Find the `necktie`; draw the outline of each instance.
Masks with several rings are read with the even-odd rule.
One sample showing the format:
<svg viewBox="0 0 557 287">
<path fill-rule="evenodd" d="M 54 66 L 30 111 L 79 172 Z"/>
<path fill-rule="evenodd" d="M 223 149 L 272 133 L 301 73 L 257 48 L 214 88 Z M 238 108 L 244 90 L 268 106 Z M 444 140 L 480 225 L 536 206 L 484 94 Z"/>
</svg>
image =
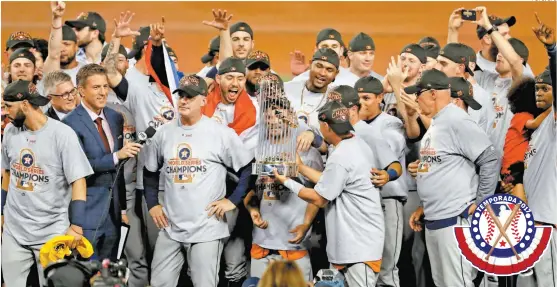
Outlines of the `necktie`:
<svg viewBox="0 0 557 287">
<path fill-rule="evenodd" d="M 104 130 L 102 126 L 102 118 L 100 117 L 98 117 L 95 121 L 98 131 L 103 142 L 106 150 L 109 154 L 111 151 L 111 149 L 109 144 L 108 139 Z"/>
</svg>

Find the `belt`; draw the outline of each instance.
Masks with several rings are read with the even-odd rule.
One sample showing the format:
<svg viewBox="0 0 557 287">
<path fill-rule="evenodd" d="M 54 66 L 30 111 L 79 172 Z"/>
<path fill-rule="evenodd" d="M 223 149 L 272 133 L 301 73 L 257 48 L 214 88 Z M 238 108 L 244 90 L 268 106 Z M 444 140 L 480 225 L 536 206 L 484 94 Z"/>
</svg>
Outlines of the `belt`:
<svg viewBox="0 0 557 287">
<path fill-rule="evenodd" d="M 424 220 L 426 228 L 432 230 L 436 230 L 456 225 L 458 218 L 459 217 L 464 218 L 468 218 L 469 214 L 468 215 L 469 209 L 472 204 L 471 204 L 465 208 L 463 212 L 456 216 L 444 219 L 436 220 Z"/>
<path fill-rule="evenodd" d="M 391 196 L 389 197 L 384 197 L 381 199 L 394 199 L 400 202 L 404 205 L 407 201 L 407 197 L 401 196 Z"/>
</svg>

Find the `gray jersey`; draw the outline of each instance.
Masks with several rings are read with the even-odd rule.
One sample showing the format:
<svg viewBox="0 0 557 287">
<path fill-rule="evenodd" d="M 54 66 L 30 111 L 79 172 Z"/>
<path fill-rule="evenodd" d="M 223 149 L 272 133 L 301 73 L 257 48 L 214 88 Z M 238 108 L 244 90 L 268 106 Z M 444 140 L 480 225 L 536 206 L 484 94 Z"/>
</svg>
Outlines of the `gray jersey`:
<svg viewBox="0 0 557 287">
<path fill-rule="evenodd" d="M 420 161 L 417 178 L 417 189 L 424 208 L 425 220 L 437 220 L 449 218 L 460 214 L 476 197 L 478 185 L 478 178 L 474 162 L 491 144 L 488 137 L 470 117 L 465 111 L 453 104 L 449 104 L 434 116 L 430 126 L 423 138 L 420 151 Z"/>
<path fill-rule="evenodd" d="M 406 143 L 404 133 L 404 127 L 401 120 L 396 117 L 384 113 L 380 113 L 376 118 L 371 121 L 368 125 L 376 134 L 380 134 L 385 140 L 388 146 L 402 166 L 402 173 L 399 179 L 388 183 L 382 187 L 381 192 L 382 197 L 389 197 L 396 196 L 407 197 L 408 187 L 406 181 Z"/>
<path fill-rule="evenodd" d="M 58 121 L 48 118 L 41 130 L 33 131 L 19 129 L 10 124 L 5 129 L 2 145 L 2 168 L 9 168 L 10 174 L 10 179 L 7 202 L 5 208 L 5 218 L 4 231 L 10 234 L 22 245 L 31 245 L 44 243 L 54 236 L 64 234 L 70 225 L 68 211 L 72 196 L 71 183 L 94 173 L 86 156 L 81 147 L 76 134 L 70 127 Z"/>
<path fill-rule="evenodd" d="M 315 187 L 315 191 L 329 201 L 325 209 L 325 218 L 327 242 L 327 253 L 330 263 L 341 264 L 355 263 L 380 260 L 382 256 L 384 241 L 384 219 L 379 191 L 373 185 L 370 179 L 369 172 L 374 165 L 369 159 L 374 157 L 373 152 L 365 142 L 357 137 L 343 140 L 339 143 L 328 159 L 326 167 L 323 173 Z"/>
<path fill-rule="evenodd" d="M 148 146 L 145 167 L 155 173 L 161 165 L 161 177 L 164 182 L 164 209 L 169 221 L 169 226 L 166 230 L 172 239 L 181 242 L 188 243 L 205 242 L 224 238 L 230 236 L 226 221 L 219 220 L 214 216 L 208 217 L 208 213 L 205 209 L 210 203 L 224 198 L 226 193 L 225 179 L 227 172 L 227 167 L 237 171 L 251 161 L 252 157 L 239 138 L 232 129 L 221 125 L 204 116 L 193 126 L 182 126 L 179 119 L 174 120 L 159 129 Z"/>
<path fill-rule="evenodd" d="M 385 169 L 389 165 L 394 162 L 398 160 L 394 152 L 390 149 L 389 145 L 382 135 L 373 130 L 371 127 L 364 122 L 360 120 L 353 127 L 355 131 L 356 136 L 361 138 L 372 150 L 374 155 L 372 163 L 373 168 L 381 169 Z"/>
<path fill-rule="evenodd" d="M 545 119 L 532 135 L 527 152 L 525 154 L 524 186 L 529 205 L 532 210 L 534 218 L 537 221 L 553 224 L 557 224 L 557 208 L 554 207 L 557 202 L 557 130 L 555 115 L 552 111 Z"/>
<path fill-rule="evenodd" d="M 109 95 L 107 102 L 107 106 L 120 113 L 124 120 L 123 132 L 124 138 L 124 145 L 129 142 L 134 142 L 136 139 L 136 132 L 134 119 L 131 113 L 114 94 L 113 98 Z M 126 198 L 129 199 L 133 198 L 136 186 L 137 174 L 137 161 L 136 156 L 128 160 L 120 172 L 124 174 L 124 177 L 126 185 Z"/>
<path fill-rule="evenodd" d="M 335 79 L 334 84 L 337 85 L 348 85 L 353 87 L 355 83 L 359 78 L 351 72 L 349 68 L 339 67 L 339 72 Z M 309 75 L 310 71 L 308 70 L 293 78 L 292 81 L 306 81 L 309 79 Z M 369 75 L 370 75 L 381 80 L 383 80 L 384 77 L 378 74 L 374 71 L 371 71 Z"/>
<path fill-rule="evenodd" d="M 327 101 L 326 94 L 324 93 L 313 93 L 306 88 L 306 81 L 291 81 L 284 84 L 285 93 L 293 108 L 297 115 L 298 119 L 304 122 L 314 131 L 320 134 L 318 118 L 318 109 L 322 107 Z"/>
<path fill-rule="evenodd" d="M 483 107 L 479 110 L 473 110 L 472 108 L 468 108 L 468 113 L 477 124 L 488 134 L 492 129 L 492 124 L 495 119 L 496 115 L 492 102 L 488 93 L 480 85 L 476 83 L 473 86 L 474 99 Z"/>
<path fill-rule="evenodd" d="M 480 52 L 478 51 L 476 55 L 476 60 L 477 58 L 476 64 L 481 68 L 483 72 L 486 72 L 497 73 L 496 68 L 496 62 L 492 62 L 484 58 Z M 526 64 L 526 65 L 524 69 L 524 75 L 530 77 L 534 78 L 535 77 L 531 68 L 529 64 Z"/>
<path fill-rule="evenodd" d="M 290 192 L 281 184 L 276 182 L 272 177 L 266 176 L 259 176 L 256 183 L 256 194 L 260 202 L 260 211 L 262 219 L 269 222 L 267 229 L 253 228 L 253 243 L 267 249 L 278 250 L 294 250 L 307 249 L 303 241 L 301 244 L 294 244 L 287 242 L 294 236 L 288 231 L 303 223 L 307 204 L 308 203 L 301 199 L 295 194 Z M 300 155 L 304 164 L 318 171 L 322 171 L 324 167 L 320 153 L 314 148 L 310 148 L 309 152 L 302 152 Z M 313 184 L 306 178 L 299 174 L 297 181 L 301 182 L 304 186 L 312 188 Z M 311 233 L 310 229 L 306 236 L 306 240 Z"/>
<path fill-rule="evenodd" d="M 510 110 L 507 95 L 512 83 L 512 78 L 500 78 L 498 74 L 494 73 L 477 71 L 475 74 L 475 78 L 480 86 L 485 89 L 485 90 L 490 96 L 495 113 L 495 118 L 492 123 L 491 129 L 488 129 L 488 134 L 491 141 L 499 153 L 502 155 L 505 139 L 513 114 Z"/>
<path fill-rule="evenodd" d="M 163 92 L 159 90 L 156 83 L 149 83 L 149 76 L 143 74 L 134 67 L 127 70 L 126 77 L 128 84 L 128 92 L 126 100 L 124 104 L 131 113 L 136 127 L 136 131 L 141 132 L 145 131 L 148 127 L 152 127 L 156 129 L 174 119 L 175 115 L 175 110 L 171 103 Z M 138 155 L 137 172 L 137 189 L 143 189 L 143 170 L 145 158 L 145 154 L 142 150 Z M 162 189 L 162 180 L 160 186 Z"/>
<path fill-rule="evenodd" d="M 76 86 L 77 86 L 76 80 L 78 71 L 84 66 L 86 65 L 78 61 L 76 68 L 66 69 L 61 69 L 61 70 L 70 76 L 75 87 Z"/>
</svg>

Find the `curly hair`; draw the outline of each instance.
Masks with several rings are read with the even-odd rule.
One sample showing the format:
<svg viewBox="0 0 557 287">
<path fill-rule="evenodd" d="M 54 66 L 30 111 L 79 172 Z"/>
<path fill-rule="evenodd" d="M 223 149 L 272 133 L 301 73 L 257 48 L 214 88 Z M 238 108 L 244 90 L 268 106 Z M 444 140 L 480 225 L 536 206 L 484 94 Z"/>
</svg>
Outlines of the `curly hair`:
<svg viewBox="0 0 557 287">
<path fill-rule="evenodd" d="M 514 114 L 525 112 L 531 114 L 535 118 L 544 111 L 540 109 L 536 106 L 535 91 L 535 80 L 531 78 L 524 78 L 514 84 L 509 91 L 507 96 L 510 110 Z M 530 130 L 524 127 L 523 132 L 525 139 L 529 141 L 534 130 Z"/>
<path fill-rule="evenodd" d="M 34 44 L 34 48 L 40 53 L 43 59 L 45 62 L 48 55 L 48 41 L 44 39 L 38 38 L 34 38 L 33 40 Z"/>
</svg>

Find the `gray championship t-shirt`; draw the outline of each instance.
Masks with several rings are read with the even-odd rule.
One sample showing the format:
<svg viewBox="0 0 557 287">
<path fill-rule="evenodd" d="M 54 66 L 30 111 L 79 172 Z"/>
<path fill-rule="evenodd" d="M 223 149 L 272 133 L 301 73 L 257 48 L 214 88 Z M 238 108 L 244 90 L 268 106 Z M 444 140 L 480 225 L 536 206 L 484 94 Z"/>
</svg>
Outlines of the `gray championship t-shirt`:
<svg viewBox="0 0 557 287">
<path fill-rule="evenodd" d="M 260 202 L 260 211 L 262 219 L 269 222 L 267 229 L 253 228 L 253 243 L 267 249 L 278 250 L 301 250 L 307 247 L 307 240 L 312 230 L 309 230 L 304 240 L 299 244 L 294 244 L 287 242 L 294 237 L 289 231 L 303 223 L 306 210 L 308 203 L 301 199 L 295 194 L 290 192 L 282 184 L 278 183 L 271 177 L 262 175 L 258 177 L 256 184 L 256 194 Z M 306 152 L 301 152 L 300 156 L 305 165 L 319 171 L 323 171 L 324 167 L 321 155 L 315 148 L 311 148 Z M 299 174 L 297 181 L 310 188 L 314 186 L 308 179 Z"/>
<path fill-rule="evenodd" d="M 477 83 L 473 85 L 473 98 L 483 107 L 479 110 L 475 110 L 471 108 L 468 108 L 468 113 L 477 124 L 487 133 L 491 132 L 493 122 L 496 116 L 494 108 L 490 98 L 487 92 Z"/>
<path fill-rule="evenodd" d="M 9 168 L 10 178 L 7 201 L 4 212 L 5 216 L 4 231 L 14 237 L 20 245 L 25 245 L 43 244 L 55 236 L 65 234 L 70 224 L 68 211 L 72 196 L 71 185 L 74 181 L 92 175 L 93 171 L 86 156 L 81 147 L 76 134 L 70 127 L 58 121 L 48 118 L 46 124 L 37 131 L 24 130 L 17 128 L 10 123 L 5 129 L 2 147 L 2 168 Z"/>
<path fill-rule="evenodd" d="M 553 224 L 557 224 L 557 143 L 557 129 L 555 115 L 555 111 L 552 111 L 545 119 L 532 135 L 527 152 L 525 154 L 524 186 L 529 206 L 532 210 L 534 218 L 537 221 Z"/>
<path fill-rule="evenodd" d="M 306 81 L 291 81 L 284 84 L 285 93 L 293 108 L 299 120 L 305 123 L 315 132 L 321 135 L 318 120 L 318 109 L 322 107 L 327 101 L 326 93 L 313 93 L 306 88 Z"/>
<path fill-rule="evenodd" d="M 214 216 L 208 217 L 208 213 L 205 209 L 210 203 L 224 198 L 226 193 L 225 179 L 227 172 L 227 167 L 237 171 L 251 161 L 252 157 L 235 132 L 231 129 L 203 116 L 194 126 L 183 126 L 177 118 L 159 129 L 148 146 L 145 166 L 149 171 L 156 172 L 161 165 L 161 177 L 165 183 L 164 188 L 164 209 L 169 221 L 169 225 L 166 230 L 172 239 L 180 242 L 189 243 L 206 242 L 224 238 L 230 236 L 226 221 L 220 221 Z"/>
<path fill-rule="evenodd" d="M 390 149 L 389 145 L 385 139 L 383 138 L 382 134 L 376 131 L 371 127 L 363 121 L 360 120 L 353 126 L 356 136 L 362 139 L 371 149 L 373 153 L 373 161 L 371 161 L 373 168 L 384 169 L 394 162 L 398 160 L 398 159 L 394 152 Z M 371 168 L 369 172 L 368 170 L 368 175 L 371 176 L 370 172 Z M 329 147 L 331 148 L 334 146 L 330 145 Z M 333 152 L 331 149 L 329 153 Z"/>
<path fill-rule="evenodd" d="M 496 62 L 492 62 L 484 58 L 478 50 L 476 57 L 477 59 L 476 64 L 483 70 L 481 71 L 486 72 L 497 73 L 496 68 Z M 534 78 L 535 77 L 531 68 L 529 64 L 527 63 L 524 67 L 524 75 Z"/>
<path fill-rule="evenodd" d="M 428 130 L 421 141 L 420 158 L 417 179 L 417 189 L 419 196 L 423 203 L 425 220 L 439 220 L 456 216 L 472 203 L 476 197 L 479 177 L 476 172 L 475 161 L 491 144 L 488 137 L 470 117 L 465 111 L 453 104 L 449 104 L 435 115 Z"/>
<path fill-rule="evenodd" d="M 373 152 L 366 143 L 356 136 L 341 141 L 327 160 L 326 167 L 314 190 L 329 201 L 325 209 L 325 218 L 327 242 L 327 254 L 330 262 L 336 264 L 343 264 L 375 261 L 382 258 L 384 239 L 384 218 L 381 204 L 380 191 L 374 187 L 371 181 L 369 172 L 374 165 L 369 159 L 374 157 Z"/>
<path fill-rule="evenodd" d="M 401 120 L 396 117 L 389 115 L 385 113 L 381 113 L 367 125 L 373 130 L 375 134 L 380 134 L 385 140 L 388 146 L 402 166 L 402 173 L 399 179 L 388 183 L 380 189 L 382 197 L 391 197 L 395 196 L 400 197 L 407 197 L 408 193 L 408 187 L 406 181 L 406 142 L 404 134 L 404 127 Z"/>
</svg>

